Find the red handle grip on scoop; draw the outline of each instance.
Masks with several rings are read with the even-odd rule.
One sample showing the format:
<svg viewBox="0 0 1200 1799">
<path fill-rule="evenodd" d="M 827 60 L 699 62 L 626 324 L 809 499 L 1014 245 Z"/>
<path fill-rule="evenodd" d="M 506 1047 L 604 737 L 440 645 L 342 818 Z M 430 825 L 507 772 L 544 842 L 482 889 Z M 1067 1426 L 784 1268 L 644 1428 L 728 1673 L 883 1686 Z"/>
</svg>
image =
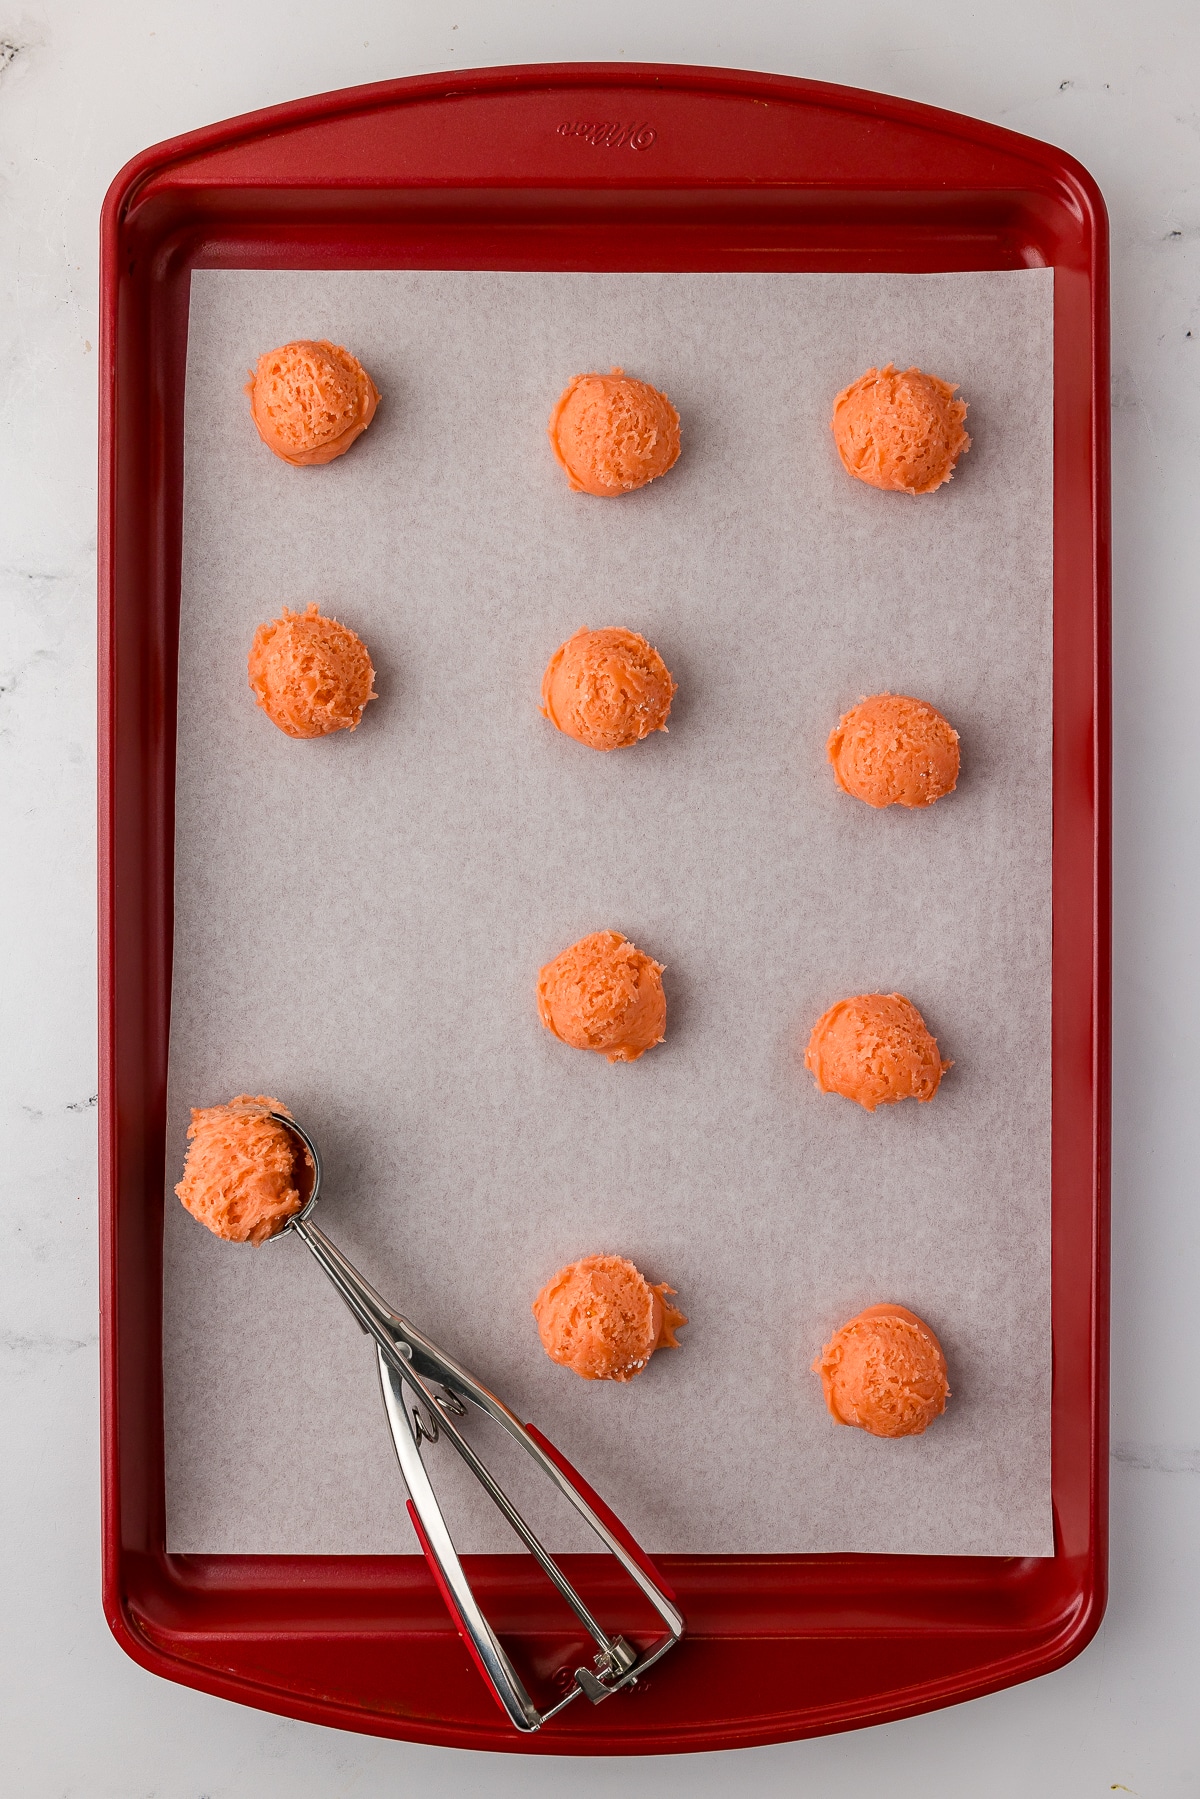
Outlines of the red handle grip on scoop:
<svg viewBox="0 0 1200 1799">
<path fill-rule="evenodd" d="M 552 1443 L 531 1423 L 526 1423 L 526 1429 L 541 1449 L 572 1484 L 621 1545 L 630 1558 L 654 1583 L 673 1604 L 679 1604 L 675 1594 L 654 1563 L 608 1506 Z"/>
</svg>

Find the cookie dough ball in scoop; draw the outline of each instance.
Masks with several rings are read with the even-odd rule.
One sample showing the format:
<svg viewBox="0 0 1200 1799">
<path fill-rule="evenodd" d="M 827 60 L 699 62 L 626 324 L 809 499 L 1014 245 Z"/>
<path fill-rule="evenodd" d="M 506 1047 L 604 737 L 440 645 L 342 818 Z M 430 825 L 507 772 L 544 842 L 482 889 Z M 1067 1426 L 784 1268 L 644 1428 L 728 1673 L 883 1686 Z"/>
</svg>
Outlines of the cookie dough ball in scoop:
<svg viewBox="0 0 1200 1799">
<path fill-rule="evenodd" d="M 570 489 L 601 497 L 614 497 L 634 491 L 671 469 L 680 452 L 680 420 L 668 397 L 645 382 L 626 375 L 619 367 L 607 375 L 594 373 L 575 375 L 556 403 L 548 428 L 555 456 L 567 474 Z"/>
<path fill-rule="evenodd" d="M 273 1097 L 241 1094 L 226 1105 L 192 1109 L 184 1173 L 174 1191 L 189 1212 L 217 1236 L 232 1241 L 259 1244 L 278 1233 L 303 1204 L 298 1184 L 300 1169 L 312 1167 L 305 1147 L 270 1113 L 292 1114 Z"/>
<path fill-rule="evenodd" d="M 661 979 L 663 968 L 615 931 L 599 931 L 583 937 L 540 970 L 537 995 L 540 1020 L 559 1040 L 575 1048 L 604 1055 L 609 1062 L 634 1062 L 665 1036 L 666 1003 Z"/>
<path fill-rule="evenodd" d="M 970 448 L 970 439 L 963 425 L 967 404 L 954 398 L 955 386 L 913 367 L 900 373 L 889 363 L 882 369 L 870 369 L 836 397 L 831 424 L 839 454 L 848 473 L 874 487 L 916 495 L 930 493 L 951 478 L 958 457 Z"/>
<path fill-rule="evenodd" d="M 542 681 L 542 713 L 563 733 L 601 752 L 632 745 L 654 731 L 664 730 L 676 687 L 659 653 L 640 634 L 617 627 L 596 630 L 580 629 L 554 653 Z"/>
<path fill-rule="evenodd" d="M 369 701 L 377 697 L 373 689 L 374 670 L 368 651 L 354 632 L 331 617 L 320 615 L 315 601 L 302 614 L 284 609 L 280 618 L 258 626 L 248 659 L 249 683 L 259 706 L 282 732 L 294 738 L 315 739 L 339 730 L 355 730 Z"/>
<path fill-rule="evenodd" d="M 876 809 L 896 804 L 908 808 L 926 808 L 954 789 L 959 771 L 959 742 L 957 733 L 933 706 L 908 696 L 885 693 L 866 698 L 844 715 L 828 739 L 827 754 L 840 788 Z"/>
<path fill-rule="evenodd" d="M 864 994 L 839 1001 L 815 1023 L 804 1061 L 822 1093 L 836 1093 L 854 1101 L 869 1111 L 910 1097 L 926 1103 L 934 1097 L 943 1074 L 953 1063 L 941 1059 L 937 1044 L 914 1005 L 900 994 Z"/>
<path fill-rule="evenodd" d="M 943 1413 L 949 1393 L 946 1362 L 940 1343 L 931 1328 L 905 1307 L 882 1303 L 866 1309 L 839 1328 L 811 1367 L 820 1375 L 828 1411 L 837 1423 L 858 1427 L 877 1437 L 894 1438 L 923 1434 L 932 1421 Z"/>
<path fill-rule="evenodd" d="M 352 353 L 325 340 L 296 340 L 262 355 L 247 386 L 253 420 L 263 442 L 280 458 L 298 467 L 326 464 L 344 454 L 370 424 L 381 398 L 371 378 Z"/>
<path fill-rule="evenodd" d="M 666 1284 L 650 1285 L 632 1262 L 617 1256 L 593 1254 L 562 1268 L 537 1296 L 532 1306 L 543 1346 L 550 1358 L 587 1380 L 629 1381 L 645 1368 L 656 1349 L 679 1347 L 674 1332 L 688 1322 L 685 1316 L 669 1302 L 674 1290 Z"/>
</svg>

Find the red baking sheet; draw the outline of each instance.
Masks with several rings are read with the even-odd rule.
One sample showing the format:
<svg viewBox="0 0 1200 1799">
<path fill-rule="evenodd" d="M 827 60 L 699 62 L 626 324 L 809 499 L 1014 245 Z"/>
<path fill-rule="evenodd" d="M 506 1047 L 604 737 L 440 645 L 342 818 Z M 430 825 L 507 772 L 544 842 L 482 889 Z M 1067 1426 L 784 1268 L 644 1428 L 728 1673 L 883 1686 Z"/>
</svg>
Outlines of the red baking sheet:
<svg viewBox="0 0 1200 1799">
<path fill-rule="evenodd" d="M 432 1743 L 559 1754 L 637 1754 L 744 1746 L 859 1726 L 944 1705 L 1041 1674 L 1077 1655 L 1100 1624 L 1106 1575 L 1109 1012 L 1109 519 L 1107 223 L 1100 192 L 1081 166 L 1053 147 L 959 116 L 855 90 L 738 71 L 629 65 L 563 65 L 426 76 L 319 96 L 215 126 L 146 150 L 121 172 L 106 198 L 101 227 L 100 650 L 101 1309 L 104 1605 L 117 1641 L 145 1668 L 212 1693 L 315 1722 Z M 184 366 L 190 269 L 216 267 L 931 271 L 1055 268 L 1053 1179 L 1053 1559 L 853 1556 L 665 1557 L 690 1635 L 641 1687 L 595 1710 L 578 1703 L 532 1739 L 513 1733 L 476 1676 L 421 1557 L 185 1557 L 165 1552 L 161 1328 L 164 1135 L 172 944 L 176 668 L 181 548 Z M 574 1663 L 583 1641 L 528 1557 L 467 1558 L 484 1607 L 534 1682 Z M 569 1557 L 571 1572 L 607 1618 L 637 1625 L 607 1557 Z M 747 1479 L 753 1479 L 753 1419 L 747 1419 Z"/>
</svg>

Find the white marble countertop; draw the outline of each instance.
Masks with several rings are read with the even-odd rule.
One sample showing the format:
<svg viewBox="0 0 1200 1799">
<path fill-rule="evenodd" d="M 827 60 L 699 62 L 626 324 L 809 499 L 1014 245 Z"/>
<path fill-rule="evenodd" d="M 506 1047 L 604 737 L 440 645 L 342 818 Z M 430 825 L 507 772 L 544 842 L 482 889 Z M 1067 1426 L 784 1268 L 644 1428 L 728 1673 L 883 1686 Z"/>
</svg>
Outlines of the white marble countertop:
<svg viewBox="0 0 1200 1799">
<path fill-rule="evenodd" d="M 882 1782 L 891 1799 L 1091 1799 L 1114 1790 L 1168 1799 L 1200 1793 L 1200 1736 L 1193 1721 L 1200 1670 L 1200 1385 L 1189 1345 L 1200 1264 L 1200 1104 L 1196 1097 L 1200 744 L 1192 687 L 1200 633 L 1200 9 L 1184 0 L 915 0 L 769 1 L 734 10 L 719 0 L 611 0 L 604 17 L 580 0 L 359 0 L 211 0 L 203 6 L 148 0 L 34 0 L 0 9 L 0 880 L 3 1269 L 0 1338 L 3 1433 L 0 1723 L 6 1790 L 25 1799 L 308 1799 L 312 1796 L 550 1794 L 567 1777 L 579 1795 L 618 1793 L 634 1771 L 626 1764 L 483 1756 L 356 1737 L 259 1714 L 152 1678 L 126 1659 L 108 1635 L 99 1603 L 93 878 L 96 231 L 102 193 L 123 161 L 150 142 L 256 107 L 344 85 L 441 68 L 575 59 L 683 61 L 782 71 L 894 93 L 975 115 L 1065 146 L 1093 172 L 1107 197 L 1113 225 L 1115 806 L 1115 1008 L 1112 1560 L 1110 1610 L 1096 1641 L 1069 1667 L 1034 1683 L 920 1719 L 819 1741 L 655 1764 L 650 1778 L 703 1793 L 830 1794 Z"/>
</svg>

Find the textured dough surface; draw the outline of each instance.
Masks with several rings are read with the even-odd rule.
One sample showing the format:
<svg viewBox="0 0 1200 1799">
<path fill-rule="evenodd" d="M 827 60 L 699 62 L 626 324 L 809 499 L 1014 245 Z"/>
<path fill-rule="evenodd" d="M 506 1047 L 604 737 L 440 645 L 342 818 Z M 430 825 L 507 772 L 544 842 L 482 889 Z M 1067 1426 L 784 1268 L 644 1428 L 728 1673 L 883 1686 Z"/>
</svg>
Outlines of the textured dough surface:
<svg viewBox="0 0 1200 1799">
<path fill-rule="evenodd" d="M 350 352 L 325 340 L 296 340 L 262 354 L 247 385 L 253 420 L 263 442 L 281 459 L 295 466 L 323 465 L 343 455 L 370 424 L 381 398 L 370 376 Z"/>
<path fill-rule="evenodd" d="M 933 1330 L 908 1309 L 891 1303 L 869 1307 L 840 1327 L 811 1366 L 821 1377 L 827 1409 L 836 1422 L 862 1429 L 877 1437 L 892 1438 L 922 1434 L 936 1417 L 940 1416 L 950 1395 L 945 1357 Z"/>
<path fill-rule="evenodd" d="M 963 422 L 968 408 L 965 402 L 954 398 L 956 386 L 915 368 L 898 372 L 890 362 L 882 369 L 869 369 L 836 397 L 831 425 L 839 454 L 849 474 L 881 490 L 928 494 L 950 480 L 959 456 L 971 448 Z"/>
<path fill-rule="evenodd" d="M 279 618 L 258 626 L 248 658 L 248 678 L 257 703 L 278 728 L 293 738 L 312 739 L 340 730 L 355 730 L 369 701 L 377 697 L 373 690 L 374 670 L 367 648 L 350 628 L 320 613 L 314 601 L 301 614 L 285 608 Z"/>
<path fill-rule="evenodd" d="M 655 731 L 665 731 L 676 686 L 659 653 L 638 633 L 614 626 L 597 630 L 581 629 L 556 650 L 543 676 L 541 712 L 563 733 L 599 751 L 631 746 Z"/>
<path fill-rule="evenodd" d="M 225 1105 L 192 1109 L 184 1171 L 175 1191 L 187 1211 L 216 1235 L 231 1241 L 259 1244 L 278 1233 L 302 1203 L 295 1179 L 297 1154 L 308 1164 L 307 1154 L 288 1130 L 269 1113 L 292 1114 L 272 1096 L 241 1094 Z"/>
<path fill-rule="evenodd" d="M 651 1285 L 630 1260 L 612 1255 L 591 1255 L 562 1268 L 538 1294 L 532 1307 L 546 1354 L 585 1379 L 627 1382 L 644 1369 L 657 1348 L 679 1347 L 674 1332 L 688 1322 L 683 1313 L 669 1302 L 675 1290 L 665 1283 Z"/>
<path fill-rule="evenodd" d="M 601 931 L 584 936 L 539 971 L 538 1006 L 542 1024 L 567 1045 L 605 1055 L 610 1062 L 633 1062 L 665 1036 L 666 1004 L 661 978 L 664 969 L 617 932 Z"/>
<path fill-rule="evenodd" d="M 925 808 L 955 789 L 960 766 L 959 735 L 932 705 L 909 696 L 884 693 L 863 699 L 841 718 L 828 739 L 827 754 L 840 788 L 877 809 L 897 804 L 907 808 Z"/>
<path fill-rule="evenodd" d="M 841 1000 L 825 1012 L 813 1028 L 804 1061 L 822 1093 L 834 1092 L 856 1102 L 869 1111 L 911 1097 L 925 1103 L 932 1099 L 951 1061 L 942 1061 L 936 1041 L 915 1006 L 901 994 L 864 994 Z"/>
<path fill-rule="evenodd" d="M 567 475 L 571 489 L 600 497 L 615 497 L 638 489 L 671 469 L 680 454 L 680 417 L 665 394 L 615 366 L 608 375 L 589 373 L 573 376 L 554 407 L 548 429 L 555 456 Z"/>
</svg>

